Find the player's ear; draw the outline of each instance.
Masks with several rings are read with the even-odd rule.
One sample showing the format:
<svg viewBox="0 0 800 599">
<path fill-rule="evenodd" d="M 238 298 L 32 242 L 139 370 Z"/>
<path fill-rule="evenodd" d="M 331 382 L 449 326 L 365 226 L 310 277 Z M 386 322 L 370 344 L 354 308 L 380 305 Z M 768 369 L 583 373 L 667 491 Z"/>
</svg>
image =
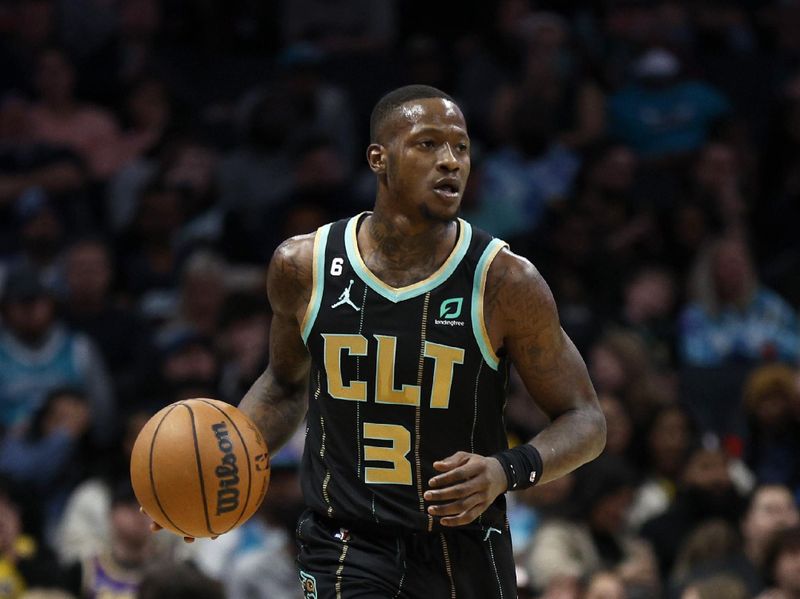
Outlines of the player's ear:
<svg viewBox="0 0 800 599">
<path fill-rule="evenodd" d="M 386 166 L 386 148 L 380 144 L 375 143 L 368 145 L 367 152 L 367 161 L 372 171 L 377 174 L 381 174 L 385 172 Z"/>
</svg>

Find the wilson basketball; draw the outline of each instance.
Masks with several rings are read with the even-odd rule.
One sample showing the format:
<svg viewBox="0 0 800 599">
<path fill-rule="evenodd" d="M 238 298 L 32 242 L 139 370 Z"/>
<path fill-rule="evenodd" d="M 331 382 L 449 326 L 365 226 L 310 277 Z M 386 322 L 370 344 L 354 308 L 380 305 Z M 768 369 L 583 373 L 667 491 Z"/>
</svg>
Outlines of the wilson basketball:
<svg viewBox="0 0 800 599">
<path fill-rule="evenodd" d="M 131 459 L 131 480 L 137 499 L 144 510 L 157 524 L 182 536 L 209 537 L 222 534 L 240 525 L 253 515 L 261 503 L 268 488 L 270 473 L 269 453 L 263 437 L 249 418 L 235 406 L 216 400 L 200 398 L 176 402 L 162 409 L 149 420 L 136 438 Z"/>
</svg>

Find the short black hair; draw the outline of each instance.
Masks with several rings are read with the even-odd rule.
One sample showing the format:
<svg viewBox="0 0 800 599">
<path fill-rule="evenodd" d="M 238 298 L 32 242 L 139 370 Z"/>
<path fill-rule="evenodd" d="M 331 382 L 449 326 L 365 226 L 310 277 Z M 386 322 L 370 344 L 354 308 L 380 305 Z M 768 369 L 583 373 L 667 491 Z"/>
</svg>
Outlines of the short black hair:
<svg viewBox="0 0 800 599">
<path fill-rule="evenodd" d="M 193 563 L 168 563 L 164 562 L 155 565 L 146 571 L 142 579 L 137 595 L 137 599 L 225 599 L 225 592 L 220 582 L 206 576 Z"/>
<path fill-rule="evenodd" d="M 377 102 L 372 111 L 370 119 L 370 141 L 373 143 L 377 142 L 377 135 L 379 130 L 388 116 L 396 109 L 405 103 L 413 100 L 431 98 L 440 98 L 448 100 L 455 103 L 455 100 L 448 94 L 434 87 L 425 85 L 408 85 L 396 89 L 386 94 Z"/>
</svg>

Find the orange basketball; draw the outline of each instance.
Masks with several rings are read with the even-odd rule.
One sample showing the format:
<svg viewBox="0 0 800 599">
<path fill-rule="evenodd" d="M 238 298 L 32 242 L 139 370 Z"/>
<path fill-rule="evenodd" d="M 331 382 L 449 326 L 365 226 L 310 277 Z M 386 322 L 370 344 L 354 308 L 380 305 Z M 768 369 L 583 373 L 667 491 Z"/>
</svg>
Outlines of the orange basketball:
<svg viewBox="0 0 800 599">
<path fill-rule="evenodd" d="M 267 490 L 270 477 L 270 466 L 268 449 L 262 436 L 250 419 L 235 406 L 216 400 L 199 398 L 176 402 L 162 409 L 147 422 L 136 439 L 131 458 L 131 480 L 137 499 L 144 510 L 157 524 L 182 536 L 209 537 L 225 533 L 240 525 L 253 515 L 261 503 Z"/>
</svg>

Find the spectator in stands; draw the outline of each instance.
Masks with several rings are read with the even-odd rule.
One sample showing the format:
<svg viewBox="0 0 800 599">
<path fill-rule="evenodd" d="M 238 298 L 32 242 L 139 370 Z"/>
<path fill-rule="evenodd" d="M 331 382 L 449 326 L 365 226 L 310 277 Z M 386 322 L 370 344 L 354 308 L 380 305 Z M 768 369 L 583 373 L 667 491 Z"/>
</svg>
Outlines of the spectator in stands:
<svg viewBox="0 0 800 599">
<path fill-rule="evenodd" d="M 63 289 L 63 275 L 59 261 L 64 235 L 64 226 L 55 207 L 46 193 L 41 188 L 28 188 L 17 200 L 14 205 L 19 243 L 19 252 L 11 257 L 8 262 L 10 269 L 27 267 L 36 271 L 51 291 L 58 294 Z"/>
<path fill-rule="evenodd" d="M 557 300 L 568 308 L 572 303 L 566 293 L 570 286 L 577 286 L 582 297 L 591 298 L 592 309 L 584 308 L 584 312 L 593 315 L 594 321 L 583 326 L 592 326 L 595 335 L 604 321 L 617 316 L 625 273 L 656 253 L 659 238 L 655 233 L 651 202 L 642 198 L 637 187 L 639 160 L 629 147 L 616 141 L 597 142 L 584 150 L 581 168 L 576 177 L 575 191 L 565 203 L 553 206 L 548 219 L 542 227 L 543 239 L 538 241 L 547 253 L 541 267 L 553 278 Z M 573 326 L 572 310 L 561 315 L 567 327 Z M 570 285 L 563 285 L 565 277 L 575 282 Z"/>
<path fill-rule="evenodd" d="M 166 327 L 156 335 L 156 346 L 159 352 L 159 363 L 160 369 L 156 388 L 151 390 L 151 395 L 168 398 L 167 403 L 193 397 L 217 397 L 221 365 L 212 339 L 196 330 L 181 324 Z"/>
<path fill-rule="evenodd" d="M 528 14 L 519 20 L 516 33 L 521 43 L 522 60 L 520 82 L 515 85 L 507 85 L 498 91 L 493 101 L 493 120 L 496 131 L 502 131 L 502 139 L 507 139 L 514 127 L 513 108 L 520 98 L 541 100 L 551 107 L 555 120 L 555 126 L 560 143 L 569 148 L 581 149 L 595 141 L 604 133 L 606 110 L 604 93 L 596 81 L 581 67 L 577 53 L 573 50 L 569 23 L 557 13 L 540 11 Z"/>
<path fill-rule="evenodd" d="M 167 564 L 162 563 L 154 566 L 146 571 L 140 583 L 138 593 L 131 599 L 226 599 L 222 584 L 204 575 L 189 563 Z"/>
<path fill-rule="evenodd" d="M 618 397 L 633 420 L 635 426 L 639 426 L 648 420 L 651 413 L 659 406 L 670 402 L 672 398 L 672 389 L 657 377 L 652 360 L 642 339 L 637 335 L 629 331 L 611 329 L 591 347 L 588 353 L 588 365 L 590 374 L 598 393 L 610 393 Z"/>
<path fill-rule="evenodd" d="M 4 34 L 0 43 L 0 95 L 14 90 L 21 92 L 29 90 L 31 73 L 34 69 L 37 57 L 41 50 L 54 41 L 57 34 L 57 3 L 53 0 L 24 0 L 5 7 L 4 16 L 8 21 L 4 26 Z"/>
<path fill-rule="evenodd" d="M 712 141 L 703 146 L 693 166 L 692 179 L 692 188 L 689 194 L 693 201 L 703 208 L 721 233 L 727 236 L 742 237 L 747 231 L 750 208 L 745 187 L 746 166 L 732 144 L 721 141 Z"/>
<path fill-rule="evenodd" d="M 184 262 L 181 274 L 179 308 L 176 321 L 202 335 L 213 338 L 217 331 L 220 311 L 228 293 L 226 277 L 227 265 L 224 260 L 213 252 L 198 250 Z"/>
<path fill-rule="evenodd" d="M 800 283 L 795 275 L 800 267 L 800 250 L 797 246 L 795 224 L 800 218 L 800 204 L 797 200 L 800 189 L 800 179 L 797 175 L 800 164 L 800 75 L 795 66 L 792 73 L 772 95 L 777 96 L 765 111 L 771 120 L 766 141 L 763 145 L 763 158 L 760 164 L 760 187 L 757 199 L 753 206 L 753 221 L 756 231 L 754 246 L 763 270 L 764 280 L 796 306 L 800 304 Z"/>
<path fill-rule="evenodd" d="M 44 402 L 46 394 L 55 387 L 67 385 L 80 387 L 86 391 L 93 418 L 92 439 L 103 445 L 112 438 L 115 406 L 109 377 L 98 351 L 88 338 L 65 327 L 55 319 L 55 302 L 50 292 L 45 288 L 37 274 L 29 269 L 23 268 L 12 271 L 7 278 L 2 304 L 3 325 L 0 329 L 0 423 L 6 429 L 21 425 L 28 421 Z"/>
<path fill-rule="evenodd" d="M 305 135 L 315 133 L 331 140 L 344 167 L 346 173 L 350 174 L 357 156 L 352 104 L 346 90 L 324 79 L 322 68 L 325 54 L 318 49 L 306 44 L 288 45 L 277 57 L 277 63 L 279 78 L 278 82 L 296 109 L 293 126 L 295 134 Z M 318 4 L 318 0 L 298 0 L 302 2 L 307 1 Z M 363 0 L 347 0 L 358 2 Z"/>
<path fill-rule="evenodd" d="M 747 599 L 748 595 L 745 585 L 736 576 L 730 575 L 719 575 L 693 583 L 681 594 L 681 599 Z"/>
<path fill-rule="evenodd" d="M 37 587 L 22 594 L 18 599 L 75 599 L 75 596 L 71 594 L 56 588 L 45 588 Z"/>
<path fill-rule="evenodd" d="M 78 389 L 58 388 L 49 392 L 43 404 L 34 415 L 26 429 L 15 430 L 6 435 L 0 444 L 0 473 L 19 485 L 35 490 L 39 509 L 38 517 L 46 540 L 51 541 L 69 495 L 86 474 L 96 453 L 87 437 L 92 424 L 92 418 L 86 398 Z"/>
<path fill-rule="evenodd" d="M 697 262 L 690 291 L 691 300 L 680 316 L 680 351 L 683 364 L 706 367 L 740 362 L 751 363 L 773 360 L 796 361 L 800 356 L 800 324 L 796 312 L 779 296 L 762 285 L 757 278 L 747 246 L 743 240 L 736 238 L 721 238 L 712 243 Z"/>
<path fill-rule="evenodd" d="M 147 326 L 137 314 L 111 296 L 115 267 L 108 245 L 103 239 L 87 237 L 76 241 L 67 249 L 64 259 L 64 270 L 66 293 L 62 307 L 65 320 L 69 326 L 88 335 L 97 345 L 110 372 L 121 404 L 134 399 L 152 359 L 152 340 Z"/>
<path fill-rule="evenodd" d="M 643 196 L 639 179 L 641 178 L 640 159 L 629 146 L 614 139 L 595 143 L 584 150 L 584 160 L 576 182 L 576 190 L 571 209 L 583 212 L 590 220 L 592 228 L 592 237 L 604 259 L 611 262 L 605 269 L 602 275 L 609 280 L 620 277 L 616 270 L 623 270 L 656 253 L 658 240 L 653 221 L 653 199 Z"/>
<path fill-rule="evenodd" d="M 162 171 L 161 179 L 167 188 L 175 189 L 179 192 L 186 221 L 174 241 L 177 250 L 187 253 L 197 246 L 212 245 L 218 242 L 223 226 L 223 211 L 217 206 L 218 192 L 215 182 L 219 158 L 216 149 L 195 135 L 187 134 L 175 139 L 166 147 L 160 157 Z"/>
<path fill-rule="evenodd" d="M 780 363 L 760 367 L 752 372 L 746 381 L 743 396 L 744 408 L 746 413 L 749 433 L 746 443 L 745 458 L 749 467 L 761 483 L 785 484 L 795 489 L 800 483 L 800 421 L 796 420 L 791 412 L 793 397 L 798 391 L 795 387 L 796 370 Z"/>
<path fill-rule="evenodd" d="M 540 225 L 547 210 L 553 205 L 567 199 L 581 163 L 578 155 L 557 141 L 553 107 L 539 98 L 532 98 L 521 95 L 515 104 L 511 121 L 514 125 L 511 142 L 488 154 L 482 164 L 480 178 L 481 188 L 478 192 L 478 204 L 474 213 L 469 215 L 470 220 L 496 236 L 512 239 L 528 235 Z"/>
<path fill-rule="evenodd" d="M 762 586 L 756 572 L 749 570 L 741 552 L 739 538 L 733 526 L 727 522 L 717 519 L 711 519 L 701 524 L 687 537 L 678 552 L 675 564 L 669 579 L 670 596 L 682 596 L 682 591 L 693 586 L 699 581 L 720 575 L 735 576 L 747 589 L 749 597 L 760 591 Z"/>
<path fill-rule="evenodd" d="M 681 76 L 683 67 L 675 54 L 663 48 L 654 48 L 646 51 L 634 64 L 632 70 L 633 80 L 626 86 L 609 98 L 609 129 L 612 134 L 618 136 L 635 149 L 645 160 L 658 160 L 686 154 L 699 148 L 705 141 L 712 126 L 731 111 L 728 100 L 712 86 L 704 82 L 684 80 Z"/>
<path fill-rule="evenodd" d="M 75 67 L 63 49 L 49 47 L 40 54 L 36 68 L 36 85 L 40 101 L 30 109 L 31 135 L 35 140 L 68 147 L 77 153 L 83 160 L 92 178 L 100 180 L 106 179 L 121 167 L 119 147 L 120 139 L 119 125 L 111 113 L 102 108 L 81 102 L 75 95 Z"/>
<path fill-rule="evenodd" d="M 80 211 L 80 206 L 71 206 L 73 200 L 80 200 L 83 187 L 86 181 L 86 173 L 80 160 L 76 154 L 67 148 L 51 144 L 34 141 L 30 133 L 29 105 L 27 101 L 20 96 L 10 94 L 0 100 L 0 210 L 11 204 L 25 191 L 30 188 L 38 188 L 69 205 L 63 207 L 66 214 L 73 215 L 73 210 Z"/>
<path fill-rule="evenodd" d="M 510 530 L 512 536 L 514 552 L 518 559 L 518 565 L 526 561 L 533 539 L 542 524 L 555 519 L 568 517 L 575 508 L 574 497 L 575 476 L 571 474 L 546 485 L 521 491 L 510 498 L 508 507 Z M 527 571 L 523 570 L 527 578 Z"/>
<path fill-rule="evenodd" d="M 293 534 L 298 523 L 299 509 L 302 502 L 299 485 L 298 468 L 303 449 L 304 432 L 298 430 L 284 447 L 269 458 L 276 480 L 270 482 L 270 489 L 258 514 L 245 523 L 215 540 L 198 538 L 191 546 L 191 559 L 203 573 L 223 583 L 230 594 L 236 587 L 239 593 L 252 592 L 253 581 L 264 579 L 263 564 L 276 562 L 276 582 L 271 589 L 276 593 L 284 588 L 287 579 L 286 560 L 287 541 L 294 540 L 294 534 L 287 536 L 287 527 L 291 524 Z M 255 554 L 272 556 L 267 561 L 255 560 L 261 565 L 258 572 L 252 571 L 253 562 L 248 557 Z M 243 575 L 246 580 L 236 581 L 238 564 L 248 564 Z M 296 566 L 292 580 L 293 591 L 297 593 L 298 583 Z M 256 599 L 262 595 L 253 595 Z M 274 490 L 274 497 L 270 498 Z"/>
<path fill-rule="evenodd" d="M 759 595 L 758 599 L 795 599 L 800 596 L 800 527 L 796 526 L 778 532 L 772 540 L 767 550 L 764 567 L 765 577 L 770 584 L 770 589 Z"/>
<path fill-rule="evenodd" d="M 581 579 L 603 568 L 617 569 L 638 582 L 647 580 L 651 586 L 651 592 L 656 593 L 659 585 L 654 558 L 649 548 L 626 532 L 625 515 L 632 499 L 634 479 L 633 472 L 617 458 L 605 455 L 575 472 L 578 479 L 575 491 L 579 509 L 574 520 L 553 519 L 543 523 L 532 540 L 528 563 L 528 570 L 535 588 L 543 590 L 552 582 L 567 578 Z"/>
<path fill-rule="evenodd" d="M 163 146 L 167 140 L 171 131 L 177 128 L 182 119 L 175 111 L 175 103 L 165 81 L 151 77 L 139 80 L 132 86 L 125 98 L 124 113 L 125 119 L 119 147 L 121 152 L 120 161 L 126 164 L 135 161 L 140 157 L 155 155 Z"/>
<path fill-rule="evenodd" d="M 698 440 L 693 422 L 687 410 L 677 404 L 669 404 L 657 409 L 642 426 L 639 437 L 636 441 L 634 455 L 638 458 L 637 465 L 644 476 L 637 488 L 632 506 L 628 514 L 629 523 L 637 532 L 643 523 L 665 512 L 672 504 L 676 496 L 685 465 Z"/>
<path fill-rule="evenodd" d="M 216 153 L 196 139 L 189 125 L 190 115 L 180 108 L 165 83 L 158 79 L 146 78 L 135 85 L 126 101 L 126 125 L 121 146 L 128 157 L 119 171 L 110 179 L 108 187 L 106 215 L 108 226 L 115 231 L 127 230 L 135 219 L 142 193 L 159 180 L 166 186 L 179 188 L 185 197 L 187 220 L 208 209 L 212 194 L 215 201 Z"/>
<path fill-rule="evenodd" d="M 174 312 L 177 300 L 174 289 L 179 279 L 181 257 L 176 249 L 177 237 L 186 219 L 186 215 L 180 191 L 161 182 L 155 182 L 142 192 L 135 219 L 127 235 L 120 243 L 121 251 L 120 265 L 124 279 L 125 290 L 139 301 L 139 308 L 146 318 L 153 305 L 165 304 Z"/>
<path fill-rule="evenodd" d="M 119 439 L 97 467 L 95 473 L 75 488 L 65 507 L 53 546 L 62 565 L 70 565 L 103 552 L 111 543 L 110 516 L 113 490 L 130 480 L 130 456 L 136 437 L 155 409 L 163 406 L 155 401 L 150 411 L 132 411 L 125 419 Z M 159 557 L 183 556 L 183 540 L 165 531 L 160 531 L 153 536 L 154 550 Z"/>
<path fill-rule="evenodd" d="M 284 17 L 282 21 L 284 41 L 289 45 L 298 42 L 308 42 L 327 52 L 338 54 L 360 53 L 365 54 L 386 49 L 393 41 L 396 34 L 396 9 L 394 0 L 377 3 L 366 0 L 347 0 L 334 7 L 323 0 L 289 0 L 286 4 Z"/>
<path fill-rule="evenodd" d="M 4 598 L 15 599 L 21 595 L 26 588 L 55 585 L 61 582 L 56 562 L 50 551 L 27 529 L 22 516 L 22 504 L 15 498 L 7 481 L 0 481 L 0 592 Z"/>
<path fill-rule="evenodd" d="M 666 576 L 673 567 L 677 553 L 685 539 L 699 525 L 709 518 L 719 518 L 735 526 L 743 510 L 743 499 L 737 492 L 728 469 L 728 458 L 721 449 L 698 448 L 691 454 L 685 467 L 675 500 L 666 512 L 646 522 L 641 529 L 641 535 L 651 543 L 658 557 L 662 575 Z"/>
<path fill-rule="evenodd" d="M 589 581 L 582 599 L 627 599 L 629 596 L 626 592 L 625 586 L 620 576 L 616 573 L 612 571 L 601 571 L 594 574 Z"/>
<path fill-rule="evenodd" d="M 623 288 L 623 302 L 619 317 L 621 326 L 636 333 L 645 343 L 657 369 L 668 373 L 670 368 L 674 368 L 676 361 L 676 344 L 674 318 L 678 291 L 673 275 L 666 269 L 658 265 L 648 265 L 635 270 Z"/>
<path fill-rule="evenodd" d="M 747 577 L 758 581 L 759 587 L 763 587 L 762 571 L 770 541 L 780 531 L 800 525 L 800 516 L 797 505 L 788 488 L 781 485 L 761 484 L 754 490 L 749 499 L 748 507 L 741 522 L 741 532 L 744 544 L 743 549 L 746 562 L 740 567 L 740 572 Z"/>
<path fill-rule="evenodd" d="M 230 599 L 292 599 L 298 594 L 298 579 L 295 561 L 297 553 L 295 533 L 303 507 L 297 463 L 284 465 L 273 460 L 269 492 L 258 514 L 270 532 L 261 544 L 248 552 L 241 552 L 233 558 L 225 583 Z M 269 571 L 264 568 L 264 563 L 270 564 Z"/>
<path fill-rule="evenodd" d="M 271 315 L 262 297 L 254 293 L 239 292 L 230 295 L 222 306 L 219 323 L 219 345 L 223 362 L 220 387 L 223 398 L 234 403 L 246 392 L 268 362 L 269 325 L 271 321 Z"/>
<path fill-rule="evenodd" d="M 65 587 L 71 592 L 82 597 L 98 597 L 111 596 L 123 599 L 135 599 L 141 581 L 148 566 L 157 563 L 157 555 L 154 550 L 154 541 L 150 528 L 151 520 L 141 512 L 129 481 L 122 481 L 113 489 L 109 517 L 110 543 L 99 552 L 69 568 L 65 580 Z M 161 563 L 169 563 L 168 559 Z"/>
</svg>

